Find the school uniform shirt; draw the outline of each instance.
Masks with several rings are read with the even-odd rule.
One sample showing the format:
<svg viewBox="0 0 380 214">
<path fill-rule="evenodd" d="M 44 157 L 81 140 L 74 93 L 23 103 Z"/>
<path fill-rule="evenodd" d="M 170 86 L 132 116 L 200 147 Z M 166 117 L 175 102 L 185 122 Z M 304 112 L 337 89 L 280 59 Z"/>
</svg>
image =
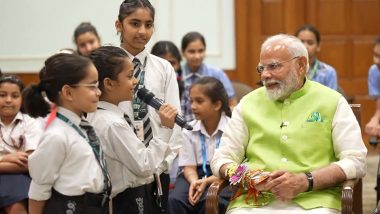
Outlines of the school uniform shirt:
<svg viewBox="0 0 380 214">
<path fill-rule="evenodd" d="M 231 82 L 228 77 L 223 70 L 203 63 L 200 67 L 197 72 L 192 72 L 187 63 L 183 68 L 183 79 L 185 87 L 184 91 L 181 98 L 181 107 L 182 113 L 186 120 L 187 121 L 191 121 L 195 119 L 191 109 L 190 97 L 190 93 L 189 89 L 195 81 L 199 79 L 203 76 L 208 76 L 213 77 L 217 79 L 222 82 L 229 98 L 229 99 L 233 99 L 235 96 L 235 92 Z"/>
<path fill-rule="evenodd" d="M 374 64 L 369 68 L 368 75 L 368 86 L 369 94 L 371 97 L 378 98 L 380 97 L 380 71 L 379 67 L 375 64 Z"/>
<path fill-rule="evenodd" d="M 84 138 L 72 127 L 67 123 L 56 117 L 47 128 L 43 134 L 37 148 L 29 158 L 28 162 L 29 170 L 32 180 L 29 191 L 29 198 L 36 200 L 48 200 L 51 196 L 52 188 L 64 195 L 69 196 L 77 196 L 82 195 L 87 192 L 92 193 L 102 193 L 104 186 L 104 179 L 101 168 L 88 141 Z M 81 118 L 69 110 L 62 107 L 58 107 L 58 112 L 69 119 L 75 125 L 79 128 Z M 85 134 L 86 130 L 80 129 Z"/>
<path fill-rule="evenodd" d="M 145 57 L 147 58 L 146 65 L 143 69 L 145 72 L 144 82 L 145 88 L 154 93 L 157 98 L 161 99 L 164 103 L 168 103 L 174 106 L 177 110 L 179 115 L 181 115 L 178 86 L 176 78 L 176 74 L 173 68 L 169 62 L 163 59 L 148 53 L 145 49 L 141 52 L 135 56 L 134 56 L 126 51 L 132 61 L 135 58 L 139 59 L 142 64 L 144 64 Z M 163 139 L 169 139 L 167 142 L 172 152 L 166 157 L 164 162 L 158 167 L 157 173 L 167 172 L 171 167 L 173 161 L 178 154 L 178 152 L 182 145 L 181 127 L 176 124 L 172 130 L 161 126 L 161 121 L 157 111 L 149 105 L 148 107 L 148 113 L 151 125 L 154 132 L 158 138 Z M 134 120 L 133 113 L 132 102 L 130 101 L 120 102 L 119 107 L 130 117 L 132 121 Z"/>
<path fill-rule="evenodd" d="M 170 152 L 169 145 L 165 142 L 169 141 L 169 136 L 165 139 L 160 139 L 154 136 L 147 148 L 144 144 L 136 135 L 133 129 L 124 118 L 124 111 L 117 106 L 108 102 L 100 101 L 98 104 L 98 110 L 94 113 L 88 114 L 87 119 L 94 127 L 99 137 L 108 166 L 108 170 L 110 174 L 112 186 L 112 197 L 128 188 L 140 186 L 147 183 L 151 183 L 153 180 L 151 176 L 157 169 L 157 168 L 164 160 L 165 155 Z M 157 132 L 152 134 L 157 137 Z M 156 128 L 152 130 L 155 132 Z"/>
<path fill-rule="evenodd" d="M 338 87 L 337 74 L 335 69 L 331 66 L 327 64 L 316 59 L 315 62 L 314 66 L 309 68 L 309 70 L 307 74 L 308 79 L 318 82 L 336 91 L 338 91 Z"/>
<path fill-rule="evenodd" d="M 202 149 L 201 135 L 205 136 L 206 159 L 206 165 L 209 165 L 211 161 L 217 146 L 220 142 L 220 139 L 224 131 L 225 126 L 228 122 L 230 118 L 223 113 L 219 121 L 217 128 L 211 136 L 208 134 L 201 120 L 196 120 L 191 122 L 191 125 L 193 125 L 193 131 L 184 130 L 183 132 L 184 144 L 179 154 L 179 166 L 200 166 L 203 164 Z"/>
<path fill-rule="evenodd" d="M 3 124 L 0 119 L 1 134 L 2 136 L 0 146 L 0 157 L 6 154 L 13 153 L 19 151 L 30 151 L 35 150 L 42 134 L 43 130 L 39 123 L 36 119 L 30 117 L 29 115 L 20 112 L 16 114 L 16 115 L 13 121 L 8 125 Z M 12 139 L 14 140 L 17 146 L 23 143 L 23 145 L 19 150 L 13 146 Z"/>
</svg>

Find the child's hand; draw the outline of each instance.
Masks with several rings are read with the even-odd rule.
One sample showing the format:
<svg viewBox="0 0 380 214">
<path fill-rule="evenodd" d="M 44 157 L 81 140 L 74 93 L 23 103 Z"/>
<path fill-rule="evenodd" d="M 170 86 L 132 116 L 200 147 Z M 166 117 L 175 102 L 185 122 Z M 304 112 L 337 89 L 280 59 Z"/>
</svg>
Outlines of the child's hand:
<svg viewBox="0 0 380 214">
<path fill-rule="evenodd" d="M 373 136 L 379 136 L 380 126 L 379 122 L 377 118 L 373 117 L 366 125 L 365 127 L 365 131 L 368 135 Z"/>
<path fill-rule="evenodd" d="M 201 179 L 193 181 L 190 185 L 189 190 L 188 200 L 193 207 L 199 200 L 207 186 L 207 183 L 205 179 Z"/>
<path fill-rule="evenodd" d="M 175 123 L 175 118 L 178 113 L 175 107 L 167 103 L 164 103 L 160 108 L 158 112 L 160 117 L 161 123 L 161 125 L 166 127 L 173 128 Z"/>
<path fill-rule="evenodd" d="M 7 162 L 15 163 L 16 164 L 23 167 L 27 167 L 28 158 L 28 154 L 24 152 L 14 152 L 16 153 L 11 153 L 3 156 L 3 157 L 2 161 Z"/>
</svg>

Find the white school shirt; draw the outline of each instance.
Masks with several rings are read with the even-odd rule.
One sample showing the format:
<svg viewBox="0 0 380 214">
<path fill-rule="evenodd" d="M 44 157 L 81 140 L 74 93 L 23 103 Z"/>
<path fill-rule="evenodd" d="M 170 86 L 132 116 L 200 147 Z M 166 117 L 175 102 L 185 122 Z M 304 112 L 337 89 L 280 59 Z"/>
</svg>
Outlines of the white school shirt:
<svg viewBox="0 0 380 214">
<path fill-rule="evenodd" d="M 211 136 L 207 132 L 203 124 L 200 120 L 195 120 L 190 123 L 193 127 L 193 131 L 184 130 L 183 133 L 184 144 L 180 151 L 179 156 L 179 166 L 202 166 L 203 162 L 202 150 L 201 139 L 201 133 L 205 136 L 206 159 L 206 164 L 209 165 L 211 161 L 215 151 L 218 142 L 218 140 L 220 144 L 220 139 L 224 131 L 224 128 L 230 118 L 223 113 L 219 121 L 217 128 Z"/>
<path fill-rule="evenodd" d="M 135 56 L 134 56 L 126 51 L 132 61 L 136 57 L 143 65 L 146 56 L 147 60 L 145 68 L 143 68 L 145 72 L 144 81 L 145 88 L 154 93 L 156 97 L 161 99 L 164 103 L 168 103 L 174 106 L 177 110 L 179 115 L 181 115 L 181 110 L 178 85 L 175 71 L 169 62 L 163 59 L 148 53 L 145 48 L 144 50 Z M 161 126 L 161 121 L 157 111 L 149 105 L 148 107 L 148 114 L 152 125 L 152 129 L 156 129 L 153 136 L 162 139 L 171 139 L 166 142 L 170 145 L 171 153 L 166 158 L 157 171 L 160 175 L 163 171 L 168 173 L 173 161 L 178 154 L 178 152 L 182 145 L 181 127 L 176 124 L 172 130 Z M 133 114 L 132 103 L 131 101 L 120 102 L 119 107 L 121 108 L 128 114 L 132 121 L 134 120 Z"/>
<path fill-rule="evenodd" d="M 124 118 L 124 111 L 117 106 L 108 102 L 100 101 L 98 104 L 98 110 L 94 113 L 88 114 L 87 119 L 94 127 L 99 137 L 107 163 L 112 185 L 112 197 L 128 188 L 140 186 L 144 184 L 150 183 L 154 180 L 151 175 L 156 171 L 158 166 L 164 161 L 164 158 L 170 151 L 168 144 L 164 142 L 170 139 L 161 139 L 154 137 L 150 142 L 149 146 L 145 147 L 144 143 L 138 138 L 131 127 Z"/>
<path fill-rule="evenodd" d="M 37 146 L 43 131 L 42 127 L 41 127 L 39 122 L 35 119 L 30 117 L 29 115 L 18 112 L 12 122 L 8 125 L 3 124 L 0 119 L 1 133 L 3 137 L 0 141 L 0 157 L 6 154 L 13 153 L 19 151 L 31 151 L 35 150 Z M 18 145 L 20 139 L 20 135 L 24 135 L 24 147 L 20 150 L 15 149 L 17 148 L 12 147 L 12 143 L 11 136 L 15 140 Z M 16 125 L 17 119 L 18 121 Z M 4 139 L 6 142 L 5 144 Z"/>
<path fill-rule="evenodd" d="M 32 178 L 29 191 L 29 198 L 36 200 L 48 200 L 51 196 L 52 188 L 62 194 L 69 196 L 77 196 L 82 195 L 87 192 L 92 193 L 102 193 L 104 186 L 104 179 L 101 168 L 88 141 L 81 136 L 75 129 L 65 122 L 58 118 L 55 118 L 42 135 L 39 145 L 29 158 L 29 172 Z M 62 107 L 58 107 L 58 112 L 68 118 L 74 124 L 79 127 L 81 118 L 74 113 Z M 86 135 L 85 129 L 80 130 Z"/>
</svg>

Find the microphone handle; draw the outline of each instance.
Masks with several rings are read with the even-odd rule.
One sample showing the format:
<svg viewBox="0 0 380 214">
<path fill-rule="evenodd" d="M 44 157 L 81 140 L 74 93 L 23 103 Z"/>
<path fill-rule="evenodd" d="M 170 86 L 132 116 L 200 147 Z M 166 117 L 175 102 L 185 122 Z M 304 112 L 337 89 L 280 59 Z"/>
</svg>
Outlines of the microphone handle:
<svg viewBox="0 0 380 214">
<path fill-rule="evenodd" d="M 187 129 L 188 130 L 192 130 L 193 128 L 194 127 L 190 126 L 182 116 L 177 114 L 175 118 L 175 120 L 176 124 L 183 128 Z M 149 105 L 150 105 L 157 110 L 163 105 L 163 101 L 162 100 L 157 98 L 153 98 L 149 103 Z"/>
<path fill-rule="evenodd" d="M 192 126 L 188 124 L 184 118 L 180 115 L 177 114 L 175 120 L 176 124 L 183 128 L 184 128 L 191 131 L 193 128 Z"/>
<path fill-rule="evenodd" d="M 157 98 L 153 98 L 148 104 L 149 105 L 156 109 L 157 110 L 159 110 L 162 105 L 163 105 L 163 101 Z"/>
</svg>

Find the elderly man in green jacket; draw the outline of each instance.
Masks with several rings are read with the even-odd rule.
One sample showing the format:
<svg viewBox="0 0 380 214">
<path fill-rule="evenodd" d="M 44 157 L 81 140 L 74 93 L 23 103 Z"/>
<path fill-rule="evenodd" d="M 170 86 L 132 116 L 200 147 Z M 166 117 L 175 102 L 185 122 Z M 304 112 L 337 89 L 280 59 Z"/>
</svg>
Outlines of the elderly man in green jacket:
<svg viewBox="0 0 380 214">
<path fill-rule="evenodd" d="M 215 175 L 227 179 L 243 187 L 230 203 L 228 213 L 252 213 L 256 214 L 267 213 L 275 214 L 286 213 L 340 213 L 341 183 L 348 179 L 364 177 L 366 170 L 366 158 L 367 150 L 363 142 L 359 125 L 348 103 L 341 94 L 318 83 L 309 80 L 304 76 L 308 68 L 308 52 L 299 39 L 289 35 L 280 34 L 270 37 L 262 44 L 259 64 L 257 68 L 264 86 L 246 95 L 234 110 L 232 117 L 221 140 L 220 148 L 216 152 L 211 163 L 212 170 Z"/>
</svg>

